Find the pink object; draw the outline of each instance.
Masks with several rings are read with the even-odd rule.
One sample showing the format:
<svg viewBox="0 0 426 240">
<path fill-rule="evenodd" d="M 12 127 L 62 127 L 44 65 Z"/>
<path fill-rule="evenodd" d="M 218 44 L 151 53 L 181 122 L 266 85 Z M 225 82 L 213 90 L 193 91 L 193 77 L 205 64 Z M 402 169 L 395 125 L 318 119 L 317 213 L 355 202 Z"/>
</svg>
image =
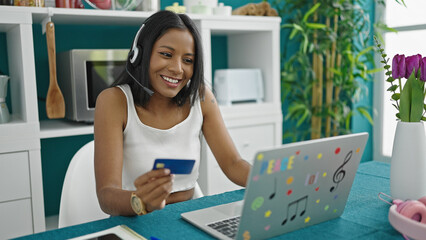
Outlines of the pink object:
<svg viewBox="0 0 426 240">
<path fill-rule="evenodd" d="M 392 202 L 398 207 L 396 207 L 396 211 L 402 215 L 406 217 L 421 223 L 426 224 L 426 208 L 425 204 L 419 201 L 411 200 L 404 201 L 397 199 Z M 422 199 L 423 202 L 426 199 Z"/>
<path fill-rule="evenodd" d="M 111 8 L 111 0 L 90 0 L 91 3 L 95 4 L 98 8 L 106 10 Z"/>
<path fill-rule="evenodd" d="M 417 200 L 422 203 L 426 206 L 426 196 L 424 196 L 419 199 Z"/>
<path fill-rule="evenodd" d="M 403 234 L 411 238 L 418 239 L 425 239 L 426 233 L 426 224 L 413 220 L 397 212 L 397 206 L 396 204 L 392 206 L 391 205 L 388 216 L 390 224 L 398 231 Z"/>
</svg>

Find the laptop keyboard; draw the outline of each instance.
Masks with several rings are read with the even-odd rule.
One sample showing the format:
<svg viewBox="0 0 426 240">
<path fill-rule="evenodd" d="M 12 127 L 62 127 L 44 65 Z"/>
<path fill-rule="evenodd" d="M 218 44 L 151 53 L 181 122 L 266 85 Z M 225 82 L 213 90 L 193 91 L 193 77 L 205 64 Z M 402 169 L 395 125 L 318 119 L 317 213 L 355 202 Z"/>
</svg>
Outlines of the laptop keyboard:
<svg viewBox="0 0 426 240">
<path fill-rule="evenodd" d="M 240 220 L 240 216 L 239 216 L 223 220 L 209 224 L 206 225 L 209 227 L 210 227 L 231 238 L 233 238 L 235 237 L 237 233 L 238 227 Z"/>
</svg>

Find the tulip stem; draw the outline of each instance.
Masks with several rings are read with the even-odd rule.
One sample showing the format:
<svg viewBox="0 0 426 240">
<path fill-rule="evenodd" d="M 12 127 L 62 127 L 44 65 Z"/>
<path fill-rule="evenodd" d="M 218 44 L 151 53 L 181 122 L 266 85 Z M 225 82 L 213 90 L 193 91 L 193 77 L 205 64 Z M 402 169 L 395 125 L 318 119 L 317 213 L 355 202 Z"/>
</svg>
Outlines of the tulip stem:
<svg viewBox="0 0 426 240">
<path fill-rule="evenodd" d="M 402 93 L 402 89 L 401 78 L 398 78 L 399 82 L 399 85 L 400 93 Z"/>
</svg>

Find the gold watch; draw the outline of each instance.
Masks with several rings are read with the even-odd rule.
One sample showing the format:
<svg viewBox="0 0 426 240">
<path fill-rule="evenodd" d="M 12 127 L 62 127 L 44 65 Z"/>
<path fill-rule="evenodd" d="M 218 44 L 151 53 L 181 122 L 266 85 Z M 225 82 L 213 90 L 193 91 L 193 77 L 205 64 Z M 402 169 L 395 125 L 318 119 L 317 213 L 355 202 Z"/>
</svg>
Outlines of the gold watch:
<svg viewBox="0 0 426 240">
<path fill-rule="evenodd" d="M 144 203 L 142 201 L 136 194 L 135 192 L 132 192 L 130 201 L 131 205 L 132 208 L 134 212 L 138 215 L 143 215 L 147 214 L 146 207 Z"/>
</svg>

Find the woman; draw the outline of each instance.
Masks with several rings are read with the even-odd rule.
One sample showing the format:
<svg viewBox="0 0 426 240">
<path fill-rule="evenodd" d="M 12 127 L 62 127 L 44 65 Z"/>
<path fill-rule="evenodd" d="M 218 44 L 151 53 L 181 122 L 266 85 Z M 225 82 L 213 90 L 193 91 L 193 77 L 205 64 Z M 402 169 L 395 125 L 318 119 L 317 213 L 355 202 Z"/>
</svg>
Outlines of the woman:
<svg viewBox="0 0 426 240">
<path fill-rule="evenodd" d="M 188 16 L 167 11 L 160 11 L 148 18 L 137 33 L 126 64 L 126 71 L 111 87 L 103 91 L 97 98 L 95 116 L 95 172 L 98 200 L 103 211 L 111 215 L 127 215 L 144 214 L 163 208 L 167 204 L 188 200 L 193 197 L 195 184 L 197 180 L 200 157 L 201 133 L 203 135 L 225 175 L 232 181 L 241 186 L 245 186 L 250 169 L 250 165 L 240 157 L 226 129 L 214 96 L 211 91 L 204 86 L 203 58 L 201 40 L 195 25 Z M 156 158 L 196 159 L 191 175 L 171 175 L 168 169 L 152 170 L 153 163 Z"/>
</svg>

